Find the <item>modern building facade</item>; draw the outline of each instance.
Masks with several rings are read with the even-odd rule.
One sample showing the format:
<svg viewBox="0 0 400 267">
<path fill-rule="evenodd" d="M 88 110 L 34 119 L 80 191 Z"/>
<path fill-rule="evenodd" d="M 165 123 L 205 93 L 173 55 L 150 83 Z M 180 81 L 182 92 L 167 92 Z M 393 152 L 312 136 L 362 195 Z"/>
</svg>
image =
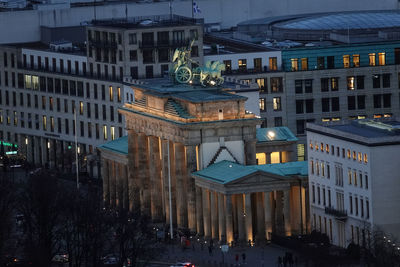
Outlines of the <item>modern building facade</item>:
<svg viewBox="0 0 400 267">
<path fill-rule="evenodd" d="M 312 228 L 328 235 L 332 243 L 345 248 L 351 243 L 366 246 L 372 243 L 373 231 L 383 231 L 386 236 L 398 238 L 399 234 L 400 216 L 395 211 L 399 209 L 398 192 L 400 185 L 397 176 L 399 163 L 397 159 L 397 153 L 399 149 L 400 134 L 398 129 L 399 122 L 392 120 L 360 120 L 356 121 L 344 121 L 315 124 L 307 123 L 307 132 L 309 175 L 309 202 L 311 206 L 311 224 Z"/>
</svg>

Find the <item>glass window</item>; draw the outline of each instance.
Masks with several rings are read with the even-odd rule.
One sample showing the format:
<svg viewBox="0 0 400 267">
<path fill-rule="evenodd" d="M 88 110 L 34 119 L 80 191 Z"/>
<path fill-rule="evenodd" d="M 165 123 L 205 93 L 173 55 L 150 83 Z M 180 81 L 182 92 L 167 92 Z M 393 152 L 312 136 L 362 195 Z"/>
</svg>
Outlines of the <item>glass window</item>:
<svg viewBox="0 0 400 267">
<path fill-rule="evenodd" d="M 298 71 L 298 59 L 296 58 L 292 58 L 291 61 L 291 70 L 294 71 Z"/>
<path fill-rule="evenodd" d="M 371 66 L 375 66 L 376 64 L 375 57 L 375 53 L 369 53 L 369 65 Z"/>
<path fill-rule="evenodd" d="M 381 66 L 385 65 L 386 61 L 385 60 L 385 53 L 378 53 L 378 62 L 380 66 Z"/>
<path fill-rule="evenodd" d="M 295 93 L 297 94 L 301 94 L 303 92 L 303 88 L 302 87 L 303 81 L 301 80 L 295 80 Z"/>
<path fill-rule="evenodd" d="M 301 70 L 308 70 L 308 58 L 301 58 Z"/>
<path fill-rule="evenodd" d="M 355 88 L 355 77 L 353 76 L 349 76 L 351 77 L 347 77 L 347 89 L 350 90 L 354 90 Z"/>
<path fill-rule="evenodd" d="M 247 69 L 247 60 L 245 59 L 239 59 L 238 61 L 238 65 L 239 71 L 246 71 Z"/>
<path fill-rule="evenodd" d="M 317 68 L 319 69 L 323 69 L 325 68 L 325 64 L 324 57 L 317 57 Z"/>
<path fill-rule="evenodd" d="M 260 97 L 259 102 L 260 111 L 266 111 L 266 100 L 265 98 L 261 98 Z"/>
<path fill-rule="evenodd" d="M 269 67 L 271 71 L 276 71 L 277 69 L 277 57 L 270 57 L 269 60 Z"/>
<path fill-rule="evenodd" d="M 345 68 L 349 68 L 350 66 L 350 55 L 344 55 L 343 58 L 343 67 Z"/>
<path fill-rule="evenodd" d="M 257 153 L 256 155 L 257 165 L 261 165 L 266 164 L 266 154 L 264 153 Z"/>
<path fill-rule="evenodd" d="M 312 93 L 313 89 L 313 80 L 311 79 L 306 79 L 305 82 L 305 93 Z"/>
<path fill-rule="evenodd" d="M 353 57 L 353 66 L 355 67 L 359 67 L 360 65 L 360 56 L 358 54 L 354 54 Z"/>
<path fill-rule="evenodd" d="M 273 100 L 273 110 L 276 111 L 280 111 L 281 109 L 281 98 L 279 97 L 274 97 Z"/>
<path fill-rule="evenodd" d="M 331 91 L 338 91 L 338 79 L 340 78 L 336 77 L 332 77 L 334 78 L 331 78 Z"/>
</svg>

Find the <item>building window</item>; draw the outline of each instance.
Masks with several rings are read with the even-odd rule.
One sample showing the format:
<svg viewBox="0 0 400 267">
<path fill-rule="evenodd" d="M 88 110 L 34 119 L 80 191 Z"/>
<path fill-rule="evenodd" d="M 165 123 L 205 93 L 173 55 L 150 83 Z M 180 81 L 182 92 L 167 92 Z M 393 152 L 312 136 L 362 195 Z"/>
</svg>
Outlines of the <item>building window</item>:
<svg viewBox="0 0 400 267">
<path fill-rule="evenodd" d="M 113 87 L 111 86 L 109 86 L 109 99 L 112 103 L 113 99 L 113 94 L 114 96 L 113 91 Z"/>
<path fill-rule="evenodd" d="M 291 61 L 291 70 L 294 71 L 298 71 L 298 59 L 296 58 L 292 58 Z"/>
<path fill-rule="evenodd" d="M 270 57 L 269 60 L 269 67 L 271 71 L 276 71 L 277 69 L 277 57 Z"/>
<path fill-rule="evenodd" d="M 107 138 L 107 126 L 105 125 L 103 125 L 103 136 L 104 140 L 107 140 L 108 136 Z"/>
<path fill-rule="evenodd" d="M 329 78 L 321 78 L 321 92 L 324 92 L 329 91 Z"/>
<path fill-rule="evenodd" d="M 273 100 L 273 110 L 276 111 L 280 111 L 281 109 L 281 97 L 274 97 Z"/>
<path fill-rule="evenodd" d="M 266 111 L 266 100 L 265 98 L 261 98 L 260 97 L 259 102 L 260 111 Z"/>
<path fill-rule="evenodd" d="M 260 90 L 260 94 L 262 91 L 262 93 L 266 93 L 267 92 L 266 88 L 267 90 L 267 79 L 263 78 L 259 78 L 261 79 L 256 79 L 256 81 Z"/>
<path fill-rule="evenodd" d="M 224 60 L 223 62 L 225 66 L 225 71 L 226 73 L 230 73 L 232 70 L 232 65 L 231 60 Z"/>
<path fill-rule="evenodd" d="M 254 58 L 253 62 L 254 64 L 254 70 L 257 72 L 261 72 L 262 70 L 262 62 L 261 58 Z"/>
<path fill-rule="evenodd" d="M 305 159 L 305 145 L 303 144 L 297 144 L 297 161 L 304 161 Z"/>
<path fill-rule="evenodd" d="M 373 100 L 374 108 L 381 108 L 381 95 L 379 94 L 375 95 L 373 95 Z"/>
<path fill-rule="evenodd" d="M 244 72 L 247 70 L 247 60 L 245 59 L 239 59 L 238 62 L 238 67 L 239 71 Z"/>
<path fill-rule="evenodd" d="M 391 106 L 391 94 L 383 94 L 383 107 L 386 108 L 390 108 Z"/>
<path fill-rule="evenodd" d="M 313 113 L 314 111 L 313 112 L 313 107 L 314 99 L 306 99 L 305 102 L 306 109 L 306 113 Z"/>
<path fill-rule="evenodd" d="M 382 74 L 382 87 L 385 88 L 389 88 L 390 86 L 390 74 L 388 73 L 384 74 Z"/>
<path fill-rule="evenodd" d="M 300 94 L 303 93 L 303 80 L 295 80 L 295 92 L 296 94 Z M 400 75 L 399 76 L 400 78 Z"/>
<path fill-rule="evenodd" d="M 364 89 L 364 76 L 356 76 L 357 88 L 358 89 Z"/>
<path fill-rule="evenodd" d="M 334 60 L 334 56 L 327 56 L 327 68 L 329 69 L 333 69 L 335 67 Z"/>
<path fill-rule="evenodd" d="M 357 108 L 360 109 L 365 109 L 365 95 L 358 95 L 357 98 Z"/>
<path fill-rule="evenodd" d="M 355 100 L 355 96 L 348 96 L 347 98 L 348 102 L 347 100 L 348 104 L 348 110 L 355 110 L 356 104 Z"/>
<path fill-rule="evenodd" d="M 305 82 L 305 93 L 312 93 L 313 89 L 313 80 L 311 79 L 306 79 Z"/>
<path fill-rule="evenodd" d="M 381 67 L 382 66 L 386 64 L 385 56 L 385 53 L 378 53 L 378 63 Z"/>
<path fill-rule="evenodd" d="M 84 113 L 84 105 L 82 101 L 79 101 L 79 111 L 80 115 L 83 115 Z"/>
<path fill-rule="evenodd" d="M 300 114 L 304 113 L 304 104 L 303 100 L 296 100 L 296 114 Z"/>
<path fill-rule="evenodd" d="M 338 91 L 339 87 L 338 89 L 338 79 L 340 78 L 336 77 L 332 77 L 334 78 L 331 78 L 331 91 Z"/>
<path fill-rule="evenodd" d="M 137 61 L 137 50 L 131 50 L 129 51 L 130 61 Z"/>
<path fill-rule="evenodd" d="M 282 77 L 271 77 L 270 80 L 271 88 L 271 92 L 274 93 L 279 92 L 283 92 L 282 81 Z"/>
<path fill-rule="evenodd" d="M 350 55 L 343 55 L 343 67 L 345 68 L 349 68 L 350 66 Z"/>
<path fill-rule="evenodd" d="M 329 112 L 330 110 L 330 105 L 329 98 L 323 98 L 321 99 L 322 105 L 322 112 Z"/>
<path fill-rule="evenodd" d="M 347 77 L 347 89 L 350 90 L 354 90 L 355 88 L 355 77 L 353 76 L 349 76 L 351 77 Z"/>
<path fill-rule="evenodd" d="M 308 58 L 301 58 L 301 70 L 308 70 Z"/>
<path fill-rule="evenodd" d="M 129 44 L 137 44 L 137 38 L 136 33 L 130 33 L 129 36 Z"/>
<path fill-rule="evenodd" d="M 282 117 L 274 117 L 274 125 L 275 127 L 279 127 L 283 125 Z"/>
<path fill-rule="evenodd" d="M 317 68 L 320 69 L 324 69 L 325 67 L 325 62 L 324 57 L 317 57 Z"/>
<path fill-rule="evenodd" d="M 338 111 L 340 110 L 339 97 L 335 97 L 331 98 L 332 111 Z"/>
<path fill-rule="evenodd" d="M 353 57 L 353 66 L 355 67 L 359 67 L 360 65 L 360 56 L 358 54 L 354 54 Z"/>
<path fill-rule="evenodd" d="M 305 130 L 305 121 L 303 120 L 297 120 L 296 122 L 296 126 L 297 134 L 304 134 Z"/>
<path fill-rule="evenodd" d="M 45 132 L 47 129 L 47 118 L 44 114 L 44 116 L 42 116 L 42 127 Z"/>
<path fill-rule="evenodd" d="M 353 200 L 351 194 L 349 197 L 350 214 L 353 214 Z"/>
<path fill-rule="evenodd" d="M 375 57 L 375 53 L 369 53 L 369 66 L 375 66 L 376 64 Z"/>
<path fill-rule="evenodd" d="M 110 127 L 111 140 L 115 140 L 115 127 L 113 126 Z"/>
</svg>

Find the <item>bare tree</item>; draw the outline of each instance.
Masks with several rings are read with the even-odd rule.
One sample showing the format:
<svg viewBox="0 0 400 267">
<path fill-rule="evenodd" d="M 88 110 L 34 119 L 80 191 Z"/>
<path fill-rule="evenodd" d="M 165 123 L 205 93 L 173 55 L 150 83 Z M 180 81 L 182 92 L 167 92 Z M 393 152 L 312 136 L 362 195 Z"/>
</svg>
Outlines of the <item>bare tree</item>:
<svg viewBox="0 0 400 267">
<path fill-rule="evenodd" d="M 18 208 L 20 212 L 24 217 L 24 234 L 23 238 L 24 244 L 24 252 L 27 259 L 34 263 L 35 266 L 40 266 L 45 267 L 50 266 L 52 258 L 58 251 L 61 245 L 60 236 L 61 232 L 59 226 L 64 205 L 65 206 L 63 194 L 64 190 L 60 185 L 55 177 L 44 171 L 41 171 L 30 178 L 20 194 L 19 199 Z"/>
<path fill-rule="evenodd" d="M 0 177 L 0 237 L 0 266 L 5 265 L 5 261 L 4 254 L 10 251 L 6 251 L 9 246 L 6 245 L 10 240 L 11 233 L 12 229 L 12 222 L 13 212 L 15 201 L 15 196 L 14 185 L 5 177 Z"/>
<path fill-rule="evenodd" d="M 69 256 L 69 266 L 74 266 L 78 267 L 83 266 L 99 266 L 101 255 L 104 249 L 110 227 L 107 223 L 105 211 L 103 209 L 101 195 L 98 191 L 91 190 L 87 192 L 71 192 L 68 196 L 68 204 L 65 210 L 64 217 L 64 222 L 62 228 L 64 244 Z"/>
<path fill-rule="evenodd" d="M 119 211 L 112 211 L 110 216 L 112 225 L 115 232 L 114 246 L 117 250 L 119 261 L 118 267 L 129 261 L 132 266 L 144 266 L 160 252 L 161 246 L 157 241 L 152 227 L 148 218 L 137 213 L 132 213 L 122 209 Z"/>
</svg>

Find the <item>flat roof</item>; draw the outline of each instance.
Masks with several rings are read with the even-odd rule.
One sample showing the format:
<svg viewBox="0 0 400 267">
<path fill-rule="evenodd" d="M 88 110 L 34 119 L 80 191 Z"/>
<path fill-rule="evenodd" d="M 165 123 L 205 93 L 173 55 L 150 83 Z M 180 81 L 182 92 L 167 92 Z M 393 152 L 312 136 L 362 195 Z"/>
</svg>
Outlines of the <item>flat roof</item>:
<svg viewBox="0 0 400 267">
<path fill-rule="evenodd" d="M 317 124 L 313 123 L 307 123 L 307 131 L 318 133 L 324 135 L 330 136 L 357 143 L 370 146 L 386 145 L 391 144 L 400 144 L 400 121 L 394 120 L 373 120 L 368 119 L 364 120 L 344 121 L 342 122 Z"/>
<path fill-rule="evenodd" d="M 143 84 L 132 84 L 132 86 L 141 89 L 145 90 L 147 94 L 155 95 L 159 97 L 163 97 L 184 100 L 196 103 L 217 101 L 234 100 L 247 100 L 247 97 L 242 96 L 234 93 L 231 93 L 225 89 L 238 90 L 228 86 L 233 84 L 228 82 L 220 87 L 204 87 L 199 85 L 179 84 L 172 83 L 169 79 L 153 79 Z"/>
</svg>

